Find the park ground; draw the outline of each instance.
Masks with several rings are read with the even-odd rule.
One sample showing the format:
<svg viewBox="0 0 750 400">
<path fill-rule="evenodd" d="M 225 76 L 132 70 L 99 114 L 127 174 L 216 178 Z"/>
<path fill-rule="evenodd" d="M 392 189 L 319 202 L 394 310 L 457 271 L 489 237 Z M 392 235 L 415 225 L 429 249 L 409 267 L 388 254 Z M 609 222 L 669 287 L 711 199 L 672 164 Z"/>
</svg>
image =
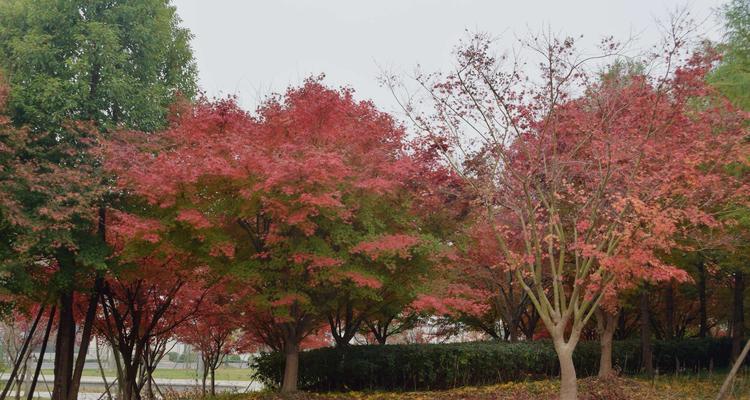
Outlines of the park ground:
<svg viewBox="0 0 750 400">
<path fill-rule="evenodd" d="M 347 400 L 455 400 L 459 399 L 474 400 L 548 400 L 557 399 L 559 395 L 557 380 L 545 380 L 502 384 L 483 387 L 474 387 L 435 392 L 374 392 L 324 393 L 318 394 L 301 392 L 295 395 L 283 397 L 271 392 L 225 395 L 217 396 L 215 400 Z M 584 400 L 651 400 L 714 399 L 725 376 L 724 374 L 670 375 L 658 376 L 652 379 L 644 377 L 598 379 L 588 378 L 579 380 L 579 399 Z M 750 399 L 750 372 L 745 371 L 738 376 L 731 399 Z"/>
<path fill-rule="evenodd" d="M 220 368 L 216 370 L 215 380 L 219 381 L 250 381 L 254 370 L 247 368 Z M 198 375 L 195 369 L 173 369 L 169 368 L 161 369 L 157 368 L 154 372 L 154 377 L 158 379 L 198 379 Z M 101 371 L 94 369 L 84 369 L 83 376 L 96 377 L 101 377 Z M 42 373 L 46 376 L 53 376 L 53 370 L 43 370 Z M 114 379 L 114 371 L 107 371 L 106 375 L 108 379 Z"/>
</svg>

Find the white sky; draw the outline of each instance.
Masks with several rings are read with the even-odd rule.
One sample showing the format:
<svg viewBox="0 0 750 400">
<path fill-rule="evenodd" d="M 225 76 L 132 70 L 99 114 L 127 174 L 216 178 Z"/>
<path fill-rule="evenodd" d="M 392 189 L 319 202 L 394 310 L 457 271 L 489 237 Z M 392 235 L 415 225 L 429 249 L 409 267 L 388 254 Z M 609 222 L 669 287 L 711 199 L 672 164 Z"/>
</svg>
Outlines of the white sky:
<svg viewBox="0 0 750 400">
<path fill-rule="evenodd" d="M 583 43 L 592 45 L 608 34 L 621 39 L 636 35 L 642 48 L 657 42 L 660 36 L 655 20 L 666 20 L 671 10 L 687 6 L 695 19 L 704 22 L 701 29 L 714 39 L 720 35 L 719 20 L 711 14 L 725 1 L 719 0 L 557 0 L 295 0 L 173 0 L 183 21 L 195 36 L 192 43 L 199 70 L 201 87 L 211 96 L 238 95 L 242 107 L 253 109 L 263 95 L 298 84 L 312 74 L 326 73 L 326 83 L 333 86 L 347 85 L 356 89 L 359 98 L 370 98 L 384 111 L 398 111 L 390 92 L 379 85 L 377 79 L 383 68 L 407 76 L 419 63 L 425 71 L 446 70 L 451 66 L 451 51 L 461 38 L 466 37 L 466 30 L 487 32 L 497 37 L 497 52 L 511 49 L 517 37 L 549 27 L 554 31 L 570 35 L 584 35 Z"/>
</svg>

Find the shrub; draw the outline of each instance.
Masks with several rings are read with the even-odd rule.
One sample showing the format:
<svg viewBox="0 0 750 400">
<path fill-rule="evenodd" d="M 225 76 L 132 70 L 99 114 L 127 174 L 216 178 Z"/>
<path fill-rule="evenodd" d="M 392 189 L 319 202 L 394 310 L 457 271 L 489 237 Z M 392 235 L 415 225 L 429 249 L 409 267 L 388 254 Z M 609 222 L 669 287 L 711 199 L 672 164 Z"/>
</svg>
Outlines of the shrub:
<svg viewBox="0 0 750 400">
<path fill-rule="evenodd" d="M 167 354 L 167 358 L 170 362 L 181 363 L 186 363 L 184 362 L 192 363 L 196 362 L 198 358 L 198 355 L 194 353 L 189 353 L 169 352 Z"/>
<path fill-rule="evenodd" d="M 484 342 L 407 345 L 377 345 L 349 346 L 345 348 L 325 348 L 301 352 L 300 357 L 299 386 L 303 389 L 317 391 L 344 390 L 438 390 L 472 385 L 484 385 L 558 376 L 558 360 L 550 341 L 530 341 L 517 343 L 497 342 Z M 697 370 L 712 367 L 720 368 L 729 366 L 731 343 L 728 339 L 690 339 L 654 342 L 654 366 L 661 372 L 671 372 L 677 370 Z M 624 373 L 637 373 L 640 367 L 640 344 L 638 340 L 615 341 L 613 349 L 613 364 Z M 255 376 L 269 386 L 278 386 L 283 372 L 284 356 L 278 353 L 263 353 L 254 360 Z M 573 357 L 579 377 L 595 375 L 598 370 L 600 348 L 598 342 L 580 342 Z"/>
</svg>

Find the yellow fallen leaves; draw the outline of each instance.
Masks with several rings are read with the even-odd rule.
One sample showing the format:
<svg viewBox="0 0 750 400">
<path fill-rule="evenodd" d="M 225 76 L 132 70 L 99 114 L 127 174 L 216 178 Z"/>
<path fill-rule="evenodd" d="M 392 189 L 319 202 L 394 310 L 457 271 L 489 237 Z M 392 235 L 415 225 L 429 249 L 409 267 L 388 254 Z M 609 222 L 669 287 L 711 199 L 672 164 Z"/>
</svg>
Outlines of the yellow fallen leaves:
<svg viewBox="0 0 750 400">
<path fill-rule="evenodd" d="M 518 382 L 482 387 L 469 387 L 445 391 L 401 392 L 299 393 L 289 396 L 283 396 L 269 392 L 240 395 L 220 396 L 216 400 L 395 400 L 537 400 L 556 400 L 559 385 L 556 380 Z M 579 380 L 579 396 L 581 400 L 678 400 L 689 399 L 704 400 L 713 399 L 718 391 L 724 376 L 720 374 L 704 375 L 674 375 L 660 376 L 653 379 L 639 378 L 609 378 L 605 379 L 591 378 Z M 750 399 L 750 375 L 747 371 L 739 375 L 734 388 L 733 399 Z"/>
</svg>

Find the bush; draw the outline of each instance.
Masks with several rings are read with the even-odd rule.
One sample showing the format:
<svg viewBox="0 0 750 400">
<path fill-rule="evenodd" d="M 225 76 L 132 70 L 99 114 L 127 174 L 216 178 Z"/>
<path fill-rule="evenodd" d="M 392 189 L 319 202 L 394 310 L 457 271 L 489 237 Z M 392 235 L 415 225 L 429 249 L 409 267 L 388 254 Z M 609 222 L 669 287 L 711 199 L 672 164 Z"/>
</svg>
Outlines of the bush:
<svg viewBox="0 0 750 400">
<path fill-rule="evenodd" d="M 198 358 L 197 354 L 191 352 L 186 354 L 177 352 L 168 352 L 167 357 L 168 361 L 178 363 L 192 363 L 196 362 Z"/>
<path fill-rule="evenodd" d="M 539 379 L 558 375 L 558 359 L 550 341 L 530 341 L 517 343 L 495 342 L 407 345 L 357 345 L 344 348 L 325 348 L 302 352 L 300 356 L 299 387 L 303 389 L 317 391 L 344 390 L 438 390 L 473 385 L 484 385 L 529 379 Z M 654 342 L 654 366 L 661 372 L 671 372 L 677 370 L 695 370 L 728 367 L 731 343 L 728 339 L 695 339 Z M 613 349 L 613 362 L 616 368 L 626 373 L 637 373 L 640 366 L 640 344 L 638 340 L 615 341 Z M 284 357 L 278 353 L 263 353 L 254 360 L 255 376 L 271 387 L 279 385 L 283 372 Z M 598 370 L 600 348 L 598 342 L 580 342 L 574 354 L 574 360 L 579 377 L 595 375 Z"/>
<path fill-rule="evenodd" d="M 243 361 L 240 355 L 232 354 L 228 354 L 230 355 L 226 355 L 223 361 L 226 363 L 239 363 L 243 362 Z"/>
</svg>

